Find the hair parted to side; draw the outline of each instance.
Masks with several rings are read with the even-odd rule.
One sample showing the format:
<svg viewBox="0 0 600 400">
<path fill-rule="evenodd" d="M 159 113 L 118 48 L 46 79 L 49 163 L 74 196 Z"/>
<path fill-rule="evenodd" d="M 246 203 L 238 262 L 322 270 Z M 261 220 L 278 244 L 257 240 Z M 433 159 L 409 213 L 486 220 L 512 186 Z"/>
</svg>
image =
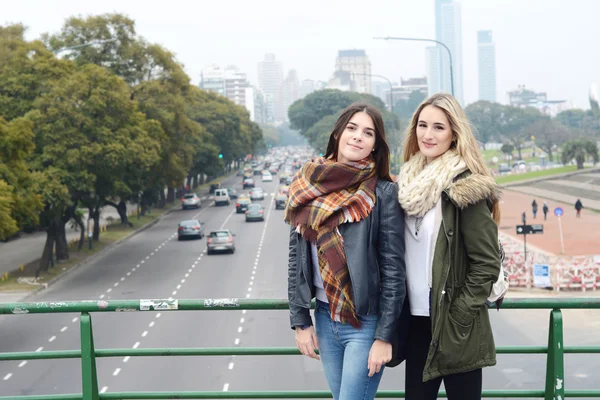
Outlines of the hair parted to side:
<svg viewBox="0 0 600 400">
<path fill-rule="evenodd" d="M 421 103 L 413 115 L 407 130 L 403 150 L 403 156 L 404 162 L 408 161 L 419 149 L 416 131 L 420 114 L 423 109 L 428 106 L 433 106 L 438 108 L 443 111 L 448 119 L 453 135 L 453 140 L 450 148 L 455 149 L 465 162 L 470 172 L 476 174 L 491 176 L 490 172 L 481 153 L 467 117 L 464 111 L 458 102 L 452 95 L 445 93 L 438 93 L 433 95 Z M 498 225 L 500 222 L 500 207 L 498 199 L 494 199 L 492 210 L 493 217 Z"/>
<path fill-rule="evenodd" d="M 354 114 L 358 112 L 364 112 L 370 116 L 373 121 L 375 132 L 375 141 L 374 150 L 371 154 L 375 163 L 375 168 L 380 179 L 391 181 L 389 161 L 389 148 L 385 136 L 385 129 L 383 119 L 381 113 L 374 107 L 366 103 L 360 102 L 355 102 L 343 110 L 335 124 L 329 139 L 326 151 L 324 157 L 337 160 L 340 139 L 343 132 Z"/>
</svg>

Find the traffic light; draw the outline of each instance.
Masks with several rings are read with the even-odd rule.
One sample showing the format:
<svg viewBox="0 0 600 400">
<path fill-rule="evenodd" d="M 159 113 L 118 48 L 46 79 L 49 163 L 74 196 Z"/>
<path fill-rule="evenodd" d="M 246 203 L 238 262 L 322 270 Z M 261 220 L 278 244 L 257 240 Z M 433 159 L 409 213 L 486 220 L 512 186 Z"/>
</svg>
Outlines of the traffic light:
<svg viewBox="0 0 600 400">
<path fill-rule="evenodd" d="M 223 154 L 221 153 L 220 152 L 218 156 L 220 160 L 221 159 L 223 158 Z"/>
</svg>

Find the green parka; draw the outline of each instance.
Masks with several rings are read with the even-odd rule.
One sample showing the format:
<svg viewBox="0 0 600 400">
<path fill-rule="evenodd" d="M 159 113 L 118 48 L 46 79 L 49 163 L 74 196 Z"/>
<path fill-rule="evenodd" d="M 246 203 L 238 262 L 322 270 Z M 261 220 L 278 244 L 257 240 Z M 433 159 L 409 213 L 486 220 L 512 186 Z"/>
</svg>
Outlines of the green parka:
<svg viewBox="0 0 600 400">
<path fill-rule="evenodd" d="M 432 338 L 423 374 L 423 382 L 442 376 L 465 372 L 496 364 L 496 351 L 486 303 L 494 282 L 498 279 L 500 268 L 500 258 L 498 240 L 498 227 L 491 215 L 491 202 L 499 197 L 499 189 L 493 178 L 486 176 L 464 172 L 441 195 L 442 219 L 435 247 L 432 266 L 432 286 L 430 315 L 432 322 Z"/>
</svg>

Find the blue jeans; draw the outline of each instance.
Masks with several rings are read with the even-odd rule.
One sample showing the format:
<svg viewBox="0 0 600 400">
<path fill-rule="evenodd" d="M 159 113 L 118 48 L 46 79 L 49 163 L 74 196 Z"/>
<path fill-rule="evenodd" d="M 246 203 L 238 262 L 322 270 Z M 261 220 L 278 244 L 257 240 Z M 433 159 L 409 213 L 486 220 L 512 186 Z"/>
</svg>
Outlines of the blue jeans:
<svg viewBox="0 0 600 400">
<path fill-rule="evenodd" d="M 335 400 L 345 400 L 374 399 L 381 379 L 384 367 L 372 377 L 368 377 L 368 359 L 370 350 L 373 344 L 378 315 L 360 316 L 361 328 L 357 329 L 348 324 L 332 321 L 328 304 L 318 301 L 315 312 L 315 325 L 321 360 L 329 387 Z"/>
</svg>

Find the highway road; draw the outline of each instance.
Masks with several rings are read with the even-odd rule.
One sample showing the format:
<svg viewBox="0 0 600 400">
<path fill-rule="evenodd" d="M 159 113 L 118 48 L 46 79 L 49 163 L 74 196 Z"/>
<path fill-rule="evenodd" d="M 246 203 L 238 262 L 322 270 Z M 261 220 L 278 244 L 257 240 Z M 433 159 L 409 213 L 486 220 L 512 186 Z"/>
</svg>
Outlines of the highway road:
<svg viewBox="0 0 600 400">
<path fill-rule="evenodd" d="M 273 194 L 279 186 L 277 182 L 261 183 L 259 179 L 257 186 L 262 187 L 268 195 L 264 200 L 266 221 L 246 223 L 242 214 L 235 214 L 235 205 L 216 207 L 206 201 L 200 210 L 173 211 L 151 228 L 135 236 L 102 257 L 70 274 L 31 301 L 166 298 L 287 298 L 288 227 L 283 221 L 283 211 L 274 209 Z M 143 357 L 98 359 L 99 388 L 103 391 L 198 390 L 219 391 L 327 389 L 320 362 L 299 356 L 271 357 Z M 212 347 L 294 346 L 294 333 L 289 327 L 287 311 L 233 311 L 106 313 L 93 314 L 95 348 Z M 77 314 L 56 314 L 50 315 L 0 316 L 0 352 L 79 349 L 79 327 Z M 71 393 L 81 392 L 80 360 L 18 361 L 0 362 L 0 396 Z M 499 355 L 498 366 L 484 370 L 485 389 L 540 389 L 544 387 L 545 371 L 545 355 Z M 547 340 L 548 311 L 503 310 L 491 312 L 497 345 L 545 345 Z M 206 239 L 177 242 L 176 223 L 195 216 L 204 223 L 206 232 L 223 227 L 235 232 L 236 254 L 205 255 Z M 598 344 L 600 321 L 597 311 L 565 311 L 565 345 Z M 598 388 L 600 384 L 600 357 L 589 355 L 568 355 L 566 359 L 567 372 L 565 382 L 568 388 Z M 404 370 L 401 366 L 385 372 L 380 389 L 403 389 Z M 241 190 L 241 178 L 235 177 L 230 180 Z"/>
</svg>

